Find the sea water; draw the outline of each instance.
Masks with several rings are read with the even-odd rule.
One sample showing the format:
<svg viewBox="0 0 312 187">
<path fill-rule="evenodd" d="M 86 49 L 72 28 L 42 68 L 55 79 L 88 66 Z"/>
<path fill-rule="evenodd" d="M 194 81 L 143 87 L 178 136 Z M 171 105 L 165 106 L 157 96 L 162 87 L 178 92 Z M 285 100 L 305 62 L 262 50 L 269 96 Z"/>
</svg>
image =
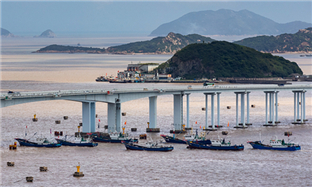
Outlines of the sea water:
<svg viewBox="0 0 312 187">
<path fill-rule="evenodd" d="M 250 96 L 250 105 L 255 105 L 255 108 L 250 108 L 250 122 L 253 124 L 246 129 L 233 129 L 236 123 L 235 104 L 235 94 L 231 92 L 221 92 L 220 121 L 223 130 L 230 132 L 227 136 L 223 136 L 220 131 L 211 132 L 206 136 L 210 138 L 224 137 L 231 140 L 232 144 L 244 144 L 244 151 L 234 152 L 222 151 L 192 150 L 186 149 L 186 145 L 175 144 L 173 152 L 149 152 L 127 151 L 123 144 L 109 144 L 101 143 L 96 147 L 91 148 L 77 147 L 64 147 L 52 149 L 42 148 L 19 147 L 14 151 L 8 149 L 9 145 L 14 143 L 14 138 L 23 138 L 26 132 L 28 138 L 36 133 L 40 136 L 53 137 L 53 131 L 62 131 L 66 134 L 73 135 L 82 119 L 82 103 L 62 100 L 56 101 L 46 101 L 22 104 L 1 108 L 1 186 L 8 186 L 308 186 L 312 184 L 312 140 L 311 136 L 312 130 L 312 95 L 310 89 L 306 94 L 306 125 L 293 125 L 293 93 L 289 91 L 279 91 L 278 120 L 282 122 L 276 127 L 263 127 L 265 120 L 265 94 L 260 91 L 251 91 Z M 139 40 L 141 38 L 73 38 L 43 39 L 15 38 L 2 40 L 1 73 L 1 91 L 5 93 L 9 90 L 20 91 L 72 90 L 85 89 L 128 89 L 135 88 L 164 89 L 173 87 L 186 88 L 189 84 L 117 84 L 101 82 L 94 82 L 97 76 L 108 74 L 116 76 L 117 72 L 125 70 L 128 64 L 150 62 L 163 63 L 173 55 L 119 55 L 97 54 L 40 54 L 31 52 L 54 43 L 65 45 L 74 45 L 79 42 L 82 46 L 105 47 Z M 137 100 L 122 103 L 121 110 L 127 114 L 122 117 L 122 124 L 126 123 L 126 131 L 136 138 L 145 132 L 149 118 L 149 101 L 147 97 Z M 148 133 L 148 138 L 153 141 L 161 140 L 160 134 L 168 134 L 173 127 L 173 95 L 164 95 L 157 98 L 157 126 L 161 129 L 160 133 Z M 283 136 L 285 131 L 291 131 L 294 135 L 289 137 L 290 140 L 301 145 L 301 151 L 287 152 L 260 150 L 253 150 L 247 141 L 262 139 L 267 144 L 270 138 L 277 135 L 281 139 L 289 139 Z M 190 126 L 200 131 L 205 123 L 205 112 L 201 110 L 205 105 L 205 96 L 201 93 L 191 93 L 190 98 Z M 107 104 L 98 102 L 96 106 L 97 119 L 96 130 L 103 132 L 107 121 Z M 311 74 L 311 58 L 301 57 L 297 54 L 282 54 L 284 58 L 297 62 L 305 74 Z M 76 178 L 72 176 L 79 162 L 85 176 L 81 178 Z M 26 183 L 26 176 L 34 176 L 34 183 Z M 48 172 L 39 172 L 40 166 L 48 166 Z M 10 161 L 15 162 L 15 167 L 9 167 L 5 165 Z M 33 114 L 37 114 L 38 122 L 32 122 Z M 292 82 L 292 84 L 312 84 L 308 82 Z M 131 133 L 129 128 L 138 128 L 137 132 Z M 184 122 L 186 122 L 186 110 L 184 106 Z M 55 124 L 55 120 L 61 120 L 61 124 Z M 64 120 L 62 116 L 68 116 L 69 120 Z M 183 105 L 186 106 L 185 99 Z M 226 108 L 231 105 L 231 109 Z"/>
</svg>

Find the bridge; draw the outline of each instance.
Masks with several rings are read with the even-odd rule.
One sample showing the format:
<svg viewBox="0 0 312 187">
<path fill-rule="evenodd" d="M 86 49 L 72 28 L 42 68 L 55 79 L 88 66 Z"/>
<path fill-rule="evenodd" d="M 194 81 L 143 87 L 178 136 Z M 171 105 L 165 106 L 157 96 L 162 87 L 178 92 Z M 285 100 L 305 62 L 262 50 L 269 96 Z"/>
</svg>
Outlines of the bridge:
<svg viewBox="0 0 312 187">
<path fill-rule="evenodd" d="M 16 92 L 2 93 L 0 97 L 1 99 L 1 108 L 19 104 L 51 100 L 68 100 L 82 103 L 82 132 L 95 132 L 96 117 L 95 106 L 96 102 L 104 102 L 108 104 L 107 116 L 108 132 L 121 132 L 122 127 L 121 124 L 121 104 L 124 102 L 149 97 L 149 128 L 156 128 L 157 122 L 157 97 L 163 95 L 173 95 L 174 113 L 174 126 L 175 130 L 182 130 L 184 125 L 183 120 L 183 97 L 186 96 L 186 128 L 189 128 L 189 96 L 193 93 L 203 93 L 205 96 L 205 129 L 209 129 L 208 122 L 208 101 L 210 96 L 211 110 L 210 108 L 211 124 L 211 130 L 215 130 L 216 126 L 220 125 L 220 96 L 222 92 L 234 92 L 236 95 L 236 128 L 240 127 L 244 128 L 250 124 L 249 119 L 249 94 L 253 91 L 263 91 L 265 95 L 265 125 L 275 125 L 279 123 L 278 118 L 278 94 L 280 91 L 291 90 L 294 94 L 294 123 L 303 123 L 306 121 L 305 116 L 305 93 L 312 89 L 312 85 L 287 85 L 283 86 L 273 85 L 227 85 L 193 86 L 180 87 L 167 89 L 150 89 L 146 88 L 136 89 L 113 89 L 107 90 L 103 89 L 99 90 L 69 90 L 49 91 L 27 92 Z M 215 122 L 215 95 L 217 102 L 217 125 Z M 239 114 L 239 95 L 241 104 L 240 115 L 240 123 L 238 118 Z M 245 122 L 245 112 L 247 116 L 247 120 Z M 246 112 L 245 111 L 245 99 L 246 101 Z"/>
</svg>

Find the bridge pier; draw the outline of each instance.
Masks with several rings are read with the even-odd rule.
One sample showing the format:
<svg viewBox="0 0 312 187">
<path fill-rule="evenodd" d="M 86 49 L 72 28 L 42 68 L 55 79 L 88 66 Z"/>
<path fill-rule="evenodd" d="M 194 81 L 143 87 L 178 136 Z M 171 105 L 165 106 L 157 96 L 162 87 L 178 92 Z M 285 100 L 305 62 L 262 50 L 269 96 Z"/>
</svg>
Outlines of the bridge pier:
<svg viewBox="0 0 312 187">
<path fill-rule="evenodd" d="M 186 126 L 186 130 L 189 130 L 190 129 L 189 120 L 189 97 L 190 93 L 186 93 L 186 105 L 187 119 L 187 123 L 186 121 L 187 125 Z"/>
<path fill-rule="evenodd" d="M 204 93 L 205 95 L 205 121 L 205 129 L 208 129 L 208 95 L 212 96 L 211 97 L 211 125 L 209 127 L 213 128 L 209 130 L 216 130 L 215 122 L 214 115 L 215 117 L 214 110 L 215 112 L 214 106 L 215 108 L 214 101 L 214 97 L 217 93 L 217 127 L 221 127 L 220 124 L 220 96 L 221 92 L 213 92 L 209 93 Z"/>
<path fill-rule="evenodd" d="M 156 128 L 157 122 L 157 96 L 152 96 L 154 97 L 149 97 L 149 128 Z"/>
<path fill-rule="evenodd" d="M 292 91 L 294 94 L 294 122 L 291 123 L 293 124 L 304 124 L 307 119 L 305 119 L 305 90 L 296 91 L 298 90 L 294 91 Z M 299 97 L 300 94 L 300 99 Z M 299 107 L 300 104 L 300 109 Z M 300 117 L 299 115 L 300 113 Z"/>
<path fill-rule="evenodd" d="M 115 132 L 121 132 L 121 103 L 108 103 L 107 115 L 108 133 Z"/>
<path fill-rule="evenodd" d="M 182 94 L 173 94 L 174 96 L 174 130 L 182 130 L 183 118 L 183 95 L 185 94 L 180 93 Z"/>
<path fill-rule="evenodd" d="M 95 107 L 95 102 L 82 102 L 82 122 L 83 126 L 82 128 L 82 132 L 87 133 L 95 132 L 95 120 L 96 116 Z"/>
<path fill-rule="evenodd" d="M 233 128 L 246 128 L 247 125 L 252 125 L 249 121 L 249 91 L 246 91 L 242 92 L 234 92 L 236 95 L 236 126 Z M 240 98 L 241 104 L 241 123 L 239 123 L 238 114 L 238 97 L 239 93 L 241 96 L 241 100 Z M 246 98 L 247 102 L 247 123 L 245 123 L 245 94 L 248 96 Z"/>
<path fill-rule="evenodd" d="M 264 91 L 265 95 L 265 122 L 264 126 L 273 126 L 281 122 L 279 121 L 278 120 L 278 91 Z M 268 104 L 269 106 L 269 122 L 268 119 Z M 275 118 L 274 115 L 274 109 L 275 111 Z M 275 102 L 274 100 L 275 97 Z M 269 105 L 268 103 L 269 101 Z"/>
</svg>

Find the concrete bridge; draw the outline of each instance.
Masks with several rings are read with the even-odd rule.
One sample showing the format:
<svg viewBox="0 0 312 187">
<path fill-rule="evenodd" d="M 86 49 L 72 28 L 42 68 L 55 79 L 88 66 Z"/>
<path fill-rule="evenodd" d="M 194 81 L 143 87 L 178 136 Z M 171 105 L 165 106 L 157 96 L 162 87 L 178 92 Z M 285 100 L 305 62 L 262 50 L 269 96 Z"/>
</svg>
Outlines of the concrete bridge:
<svg viewBox="0 0 312 187">
<path fill-rule="evenodd" d="M 19 104 L 42 101 L 53 100 L 66 100 L 82 102 L 82 114 L 83 132 L 95 132 L 96 122 L 96 117 L 95 106 L 96 102 L 104 102 L 108 104 L 107 116 L 108 132 L 116 131 L 121 133 L 121 103 L 147 97 L 149 98 L 149 128 L 156 128 L 157 120 L 157 97 L 163 95 L 173 95 L 174 113 L 174 126 L 175 130 L 182 130 L 183 120 L 183 96 L 186 96 L 186 110 L 187 116 L 186 127 L 189 128 L 189 96 L 193 93 L 203 93 L 205 96 L 205 116 L 206 118 L 205 129 L 208 129 L 208 96 L 210 96 L 211 110 L 210 108 L 211 122 L 211 127 L 213 131 L 216 127 L 216 125 L 220 125 L 220 95 L 224 92 L 234 92 L 236 95 L 236 127 L 246 127 L 249 123 L 249 93 L 252 91 L 263 91 L 265 95 L 265 104 L 266 108 L 265 117 L 265 125 L 274 125 L 278 122 L 278 92 L 286 90 L 291 90 L 294 94 L 294 123 L 304 123 L 305 119 L 305 93 L 312 89 L 312 85 L 287 85 L 283 86 L 273 85 L 217 85 L 213 86 L 188 86 L 184 88 L 179 87 L 167 89 L 146 89 L 148 88 L 120 90 L 118 89 L 106 90 L 69 90 L 49 91 L 27 92 L 16 92 L 1 94 L 1 108 Z M 215 124 L 215 108 L 215 96 L 217 96 L 217 124 Z M 241 108 L 240 110 L 241 118 L 240 124 L 238 118 L 239 111 L 238 107 L 239 95 L 240 96 Z M 245 111 L 245 99 L 247 103 L 246 112 Z M 247 121 L 245 121 L 245 113 L 247 113 Z M 300 101 L 302 103 L 299 108 Z"/>
</svg>

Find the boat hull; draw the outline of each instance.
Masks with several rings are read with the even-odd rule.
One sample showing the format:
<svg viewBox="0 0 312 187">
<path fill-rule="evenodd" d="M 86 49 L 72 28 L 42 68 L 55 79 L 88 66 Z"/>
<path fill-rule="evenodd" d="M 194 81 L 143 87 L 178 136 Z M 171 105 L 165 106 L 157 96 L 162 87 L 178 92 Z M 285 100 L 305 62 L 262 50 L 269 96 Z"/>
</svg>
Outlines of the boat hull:
<svg viewBox="0 0 312 187">
<path fill-rule="evenodd" d="M 138 145 L 132 145 L 125 143 L 124 143 L 126 148 L 128 149 L 126 150 L 130 150 L 145 151 L 156 151 L 165 152 L 172 151 L 173 149 L 173 147 L 159 147 L 155 148 L 153 147 L 149 148 L 151 147 L 146 147 Z"/>
<path fill-rule="evenodd" d="M 122 143 L 122 141 L 127 142 L 125 143 L 134 142 L 138 142 L 138 140 L 136 139 L 129 139 L 125 140 L 115 139 L 102 138 L 98 137 L 94 137 L 93 140 L 94 142 L 109 143 Z"/>
<path fill-rule="evenodd" d="M 98 145 L 98 143 L 90 142 L 85 142 L 77 143 L 69 142 L 64 140 L 56 139 L 58 142 L 59 143 L 65 146 L 72 146 L 87 147 L 94 147 Z"/>
<path fill-rule="evenodd" d="M 247 142 L 255 149 L 259 149 L 272 150 L 287 151 L 294 151 L 301 150 L 301 147 L 299 145 L 286 147 L 273 147 L 268 145 L 256 143 L 257 142 Z"/>
<path fill-rule="evenodd" d="M 162 136 L 165 140 L 167 143 L 174 143 L 183 144 L 187 144 L 187 140 L 183 140 L 175 138 L 168 136 Z M 191 140 L 199 144 L 211 144 L 211 141 L 208 139 L 204 140 Z"/>
<path fill-rule="evenodd" d="M 228 146 L 216 146 L 200 144 L 194 143 L 190 143 L 189 141 L 188 146 L 188 148 L 191 149 L 199 149 L 216 150 L 224 150 L 235 151 L 239 151 L 244 150 L 244 145 L 240 145 Z"/>
<path fill-rule="evenodd" d="M 42 144 L 37 144 L 37 143 L 26 140 L 25 139 L 15 138 L 15 140 L 17 140 L 19 142 L 20 146 L 36 147 L 40 147 L 55 148 L 59 147 L 63 144 L 58 143 Z"/>
</svg>

